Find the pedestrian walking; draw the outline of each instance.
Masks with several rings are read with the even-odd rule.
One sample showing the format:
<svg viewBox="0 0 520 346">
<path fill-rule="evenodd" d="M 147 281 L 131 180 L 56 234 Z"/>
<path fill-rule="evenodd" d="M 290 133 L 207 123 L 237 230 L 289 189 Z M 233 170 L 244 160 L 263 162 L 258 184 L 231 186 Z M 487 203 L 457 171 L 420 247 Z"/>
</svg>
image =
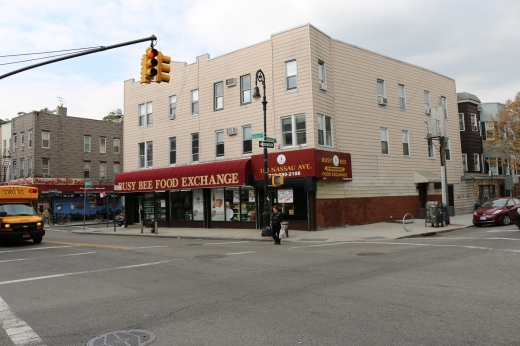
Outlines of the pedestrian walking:
<svg viewBox="0 0 520 346">
<path fill-rule="evenodd" d="M 279 235 L 281 227 L 282 219 L 282 214 L 278 211 L 278 207 L 277 205 L 273 205 L 272 210 L 273 208 L 273 212 L 271 216 L 271 224 L 270 222 L 272 232 L 272 236 L 275 242 L 273 243 L 276 245 L 281 245 Z"/>
</svg>

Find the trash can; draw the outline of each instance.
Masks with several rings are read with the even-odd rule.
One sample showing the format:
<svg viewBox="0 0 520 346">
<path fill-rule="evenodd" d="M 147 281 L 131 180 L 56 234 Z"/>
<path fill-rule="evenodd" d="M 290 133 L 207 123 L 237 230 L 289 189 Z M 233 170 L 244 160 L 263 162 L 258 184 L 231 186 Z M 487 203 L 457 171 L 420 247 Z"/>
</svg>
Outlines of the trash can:
<svg viewBox="0 0 520 346">
<path fill-rule="evenodd" d="M 289 236 L 289 222 L 285 222 L 287 221 L 283 222 L 282 221 L 281 225 L 283 228 L 286 234 L 287 239 Z"/>
<path fill-rule="evenodd" d="M 429 224 L 436 227 L 443 226 L 444 219 L 443 204 L 442 202 L 432 201 L 427 201 L 425 208 L 425 227 Z"/>
</svg>

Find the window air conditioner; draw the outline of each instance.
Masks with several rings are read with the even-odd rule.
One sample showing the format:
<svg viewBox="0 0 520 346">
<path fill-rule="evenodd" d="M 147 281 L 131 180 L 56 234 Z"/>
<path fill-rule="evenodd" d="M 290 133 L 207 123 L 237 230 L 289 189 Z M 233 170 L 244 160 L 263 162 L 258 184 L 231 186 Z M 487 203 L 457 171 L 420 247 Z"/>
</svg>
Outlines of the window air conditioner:
<svg viewBox="0 0 520 346">
<path fill-rule="evenodd" d="M 378 104 L 381 105 L 386 106 L 387 104 L 387 99 L 381 96 L 379 96 L 378 99 Z"/>
<path fill-rule="evenodd" d="M 473 125 L 472 128 L 473 131 L 478 131 L 478 129 L 476 125 Z"/>
<path fill-rule="evenodd" d="M 227 134 L 230 135 L 235 135 L 237 132 L 237 128 L 235 127 L 229 127 L 231 128 L 227 128 Z"/>
<path fill-rule="evenodd" d="M 231 87 L 229 86 L 233 86 L 237 83 L 236 82 L 235 78 L 229 78 L 231 79 L 226 79 L 226 86 Z"/>
<path fill-rule="evenodd" d="M 425 111 L 426 116 L 427 115 L 431 115 L 431 108 L 426 108 Z"/>
</svg>

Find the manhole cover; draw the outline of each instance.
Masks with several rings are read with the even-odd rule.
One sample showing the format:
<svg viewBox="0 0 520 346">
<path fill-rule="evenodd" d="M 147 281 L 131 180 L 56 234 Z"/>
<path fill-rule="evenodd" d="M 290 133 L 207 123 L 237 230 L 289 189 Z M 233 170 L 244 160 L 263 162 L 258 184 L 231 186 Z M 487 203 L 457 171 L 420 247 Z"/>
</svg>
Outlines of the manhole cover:
<svg viewBox="0 0 520 346">
<path fill-rule="evenodd" d="M 200 255 L 195 257 L 195 258 L 202 259 L 215 259 L 227 257 L 226 255 L 210 254 L 208 255 Z"/>
<path fill-rule="evenodd" d="M 383 253 L 373 252 L 369 253 L 359 253 L 356 255 L 361 256 L 377 256 L 384 255 Z"/>
<path fill-rule="evenodd" d="M 141 330 L 121 330 L 107 333 L 96 337 L 87 342 L 87 346 L 142 346 L 147 345 L 151 343 L 156 339 L 156 335 L 152 332 Z"/>
</svg>

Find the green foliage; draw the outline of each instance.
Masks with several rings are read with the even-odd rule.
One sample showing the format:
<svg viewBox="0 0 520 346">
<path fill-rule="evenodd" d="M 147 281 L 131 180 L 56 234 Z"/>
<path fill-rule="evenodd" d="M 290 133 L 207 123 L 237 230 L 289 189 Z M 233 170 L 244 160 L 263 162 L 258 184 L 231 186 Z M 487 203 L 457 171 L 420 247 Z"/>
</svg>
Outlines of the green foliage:
<svg viewBox="0 0 520 346">
<path fill-rule="evenodd" d="M 117 120 L 116 114 L 114 112 L 110 112 L 109 114 L 102 118 L 104 119 L 101 120 L 106 121 L 116 122 Z"/>
</svg>

